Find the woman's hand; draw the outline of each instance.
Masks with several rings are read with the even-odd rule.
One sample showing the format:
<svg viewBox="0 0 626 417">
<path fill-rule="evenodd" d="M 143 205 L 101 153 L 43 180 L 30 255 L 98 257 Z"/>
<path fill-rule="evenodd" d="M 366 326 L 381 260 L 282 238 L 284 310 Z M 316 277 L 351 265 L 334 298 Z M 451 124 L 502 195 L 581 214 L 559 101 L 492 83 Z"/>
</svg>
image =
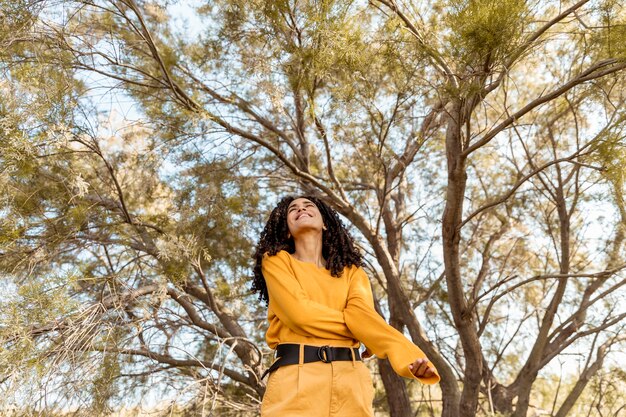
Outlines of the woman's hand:
<svg viewBox="0 0 626 417">
<path fill-rule="evenodd" d="M 428 359 L 417 359 L 415 362 L 409 365 L 409 368 L 413 375 L 420 378 L 427 378 L 435 375 L 435 369 L 431 366 L 428 365 Z"/>
</svg>

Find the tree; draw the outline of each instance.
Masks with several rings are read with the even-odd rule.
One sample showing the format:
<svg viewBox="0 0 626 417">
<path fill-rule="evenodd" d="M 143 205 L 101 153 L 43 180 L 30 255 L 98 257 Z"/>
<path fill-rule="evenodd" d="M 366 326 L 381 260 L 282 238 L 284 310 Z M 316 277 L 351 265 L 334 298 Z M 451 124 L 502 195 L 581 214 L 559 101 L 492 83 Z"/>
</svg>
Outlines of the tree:
<svg viewBox="0 0 626 417">
<path fill-rule="evenodd" d="M 223 372 L 233 384 L 226 398 L 241 398 L 243 393 L 262 394 L 259 330 L 242 324 L 247 316 L 260 322 L 260 313 L 226 309 L 243 290 L 219 294 L 219 283 L 239 281 L 253 233 L 226 246 L 237 253 L 215 249 L 229 227 L 227 218 L 254 218 L 257 197 L 229 206 L 234 190 L 252 194 L 252 177 L 271 195 L 294 189 L 318 194 L 335 207 L 354 228 L 369 256 L 380 311 L 427 353 L 442 375 L 443 416 L 474 415 L 480 410 L 526 416 L 537 379 L 561 353 L 598 347 L 594 360 L 585 361 L 580 384 L 575 385 L 555 413 L 565 414 L 601 367 L 606 354 L 624 342 L 612 336 L 623 326 L 624 310 L 616 301 L 623 286 L 624 232 L 623 169 L 624 152 L 623 73 L 625 66 L 623 7 L 616 2 L 576 2 L 557 9 L 541 2 L 508 1 L 450 1 L 424 5 L 391 1 L 351 2 L 210 2 L 198 8 L 196 19 L 208 26 L 197 37 L 176 33 L 165 4 L 126 0 L 105 2 L 62 1 L 65 13 L 53 16 L 57 6 L 38 1 L 31 12 L 44 11 L 32 32 L 44 49 L 16 53 L 16 63 L 39 62 L 68 70 L 75 77 L 97 76 L 94 82 L 119 90 L 137 103 L 148 132 L 136 136 L 176 153 L 190 170 L 180 170 L 204 185 L 210 197 L 199 198 L 197 188 L 160 180 L 158 164 L 147 170 L 120 153 L 113 160 L 100 145 L 101 136 L 84 128 L 86 116 L 74 118 L 69 128 L 73 153 L 88 151 L 87 170 L 79 175 L 105 200 L 53 190 L 58 213 L 80 204 L 84 217 L 101 209 L 111 220 L 95 227 L 95 237 L 78 227 L 71 233 L 49 233 L 65 245 L 79 238 L 107 248 L 114 243 L 120 263 L 142 275 L 127 275 L 103 264 L 99 280 L 75 292 L 114 316 L 130 308 L 126 329 L 141 322 L 133 306 L 145 297 L 155 341 L 170 340 L 179 328 L 210 340 L 193 342 L 195 359 L 179 363 L 167 343 L 157 352 L 143 333 L 127 331 L 108 341 L 67 347 L 63 352 L 102 351 L 146 359 L 175 368 L 184 376 L 201 382 L 213 375 L 208 359 L 223 342 L 232 348 L 237 360 L 227 362 Z M 382 360 L 378 362 L 391 416 L 413 416 L 408 388 Z M 186 203 L 179 219 L 146 209 L 160 186 Z M 588 230 L 600 221 L 590 210 L 595 198 L 616 209 L 603 220 L 612 235 L 590 241 Z M 206 199 L 217 202 L 222 222 L 215 234 L 198 232 L 209 214 L 191 215 Z M 29 326 L 26 340 L 62 340 L 63 327 Z M 29 251 L 22 246 L 3 253 L 5 270 L 22 277 L 15 265 Z M 147 188 L 119 180 L 120 167 L 143 176 Z M 189 155 L 190 146 L 199 146 L 217 160 L 205 165 L 199 152 Z M 20 191 L 25 200 L 42 186 L 34 182 Z M 39 232 L 41 220 L 27 224 L 20 233 Z M 53 254 L 45 263 L 52 272 L 62 265 Z M 235 176 L 215 174 L 227 166 L 237 170 Z M 45 176 L 24 171 L 24 183 Z M 148 362 L 132 365 L 145 370 Z M 201 260 L 206 250 L 212 261 Z"/>
<path fill-rule="evenodd" d="M 246 168 L 248 155 L 221 155 L 211 149 L 185 146 L 173 156 L 167 153 L 167 143 L 157 136 L 158 126 L 137 121 L 130 123 L 117 113 L 98 121 L 98 112 L 81 98 L 87 91 L 71 69 L 59 72 L 33 58 L 52 60 L 44 45 L 25 44 L 11 36 L 14 47 L 4 61 L 6 72 L 2 108 L 2 149 L 0 153 L 3 194 L 0 263 L 4 275 L 15 277 L 0 305 L 4 394 L 22 390 L 40 408 L 56 408 L 77 407 L 79 413 L 106 413 L 111 402 L 127 400 L 125 389 L 138 395 L 154 386 L 165 391 L 180 390 L 178 402 L 201 408 L 220 406 L 225 397 L 236 397 L 228 405 L 244 410 L 256 404 L 244 395 L 261 395 L 263 387 L 258 380 L 263 352 L 258 350 L 258 332 L 242 330 L 246 320 L 259 320 L 254 305 L 239 301 L 239 287 L 248 285 L 246 274 L 253 233 L 247 220 L 259 217 L 259 198 L 253 182 L 235 173 Z M 184 166 L 174 171 L 167 164 L 176 161 Z M 154 385 L 151 375 L 166 375 Z M 243 358 L 243 365 L 231 366 L 235 358 Z M 181 142 L 190 140 L 182 135 L 176 139 Z M 45 79 L 45 85 L 35 83 Z"/>
</svg>

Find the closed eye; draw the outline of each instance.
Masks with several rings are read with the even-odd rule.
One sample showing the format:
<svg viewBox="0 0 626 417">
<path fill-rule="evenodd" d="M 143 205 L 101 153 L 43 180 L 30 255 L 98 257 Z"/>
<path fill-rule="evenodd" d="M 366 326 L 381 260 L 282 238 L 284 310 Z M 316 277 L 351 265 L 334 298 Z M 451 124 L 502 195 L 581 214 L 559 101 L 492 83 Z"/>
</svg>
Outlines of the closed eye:
<svg viewBox="0 0 626 417">
<path fill-rule="evenodd" d="M 307 202 L 309 203 L 304 203 L 303 206 L 305 208 L 307 208 L 315 206 L 315 204 L 311 202 Z M 296 206 L 292 206 L 288 208 L 288 213 L 290 213 L 297 209 L 297 207 Z"/>
</svg>

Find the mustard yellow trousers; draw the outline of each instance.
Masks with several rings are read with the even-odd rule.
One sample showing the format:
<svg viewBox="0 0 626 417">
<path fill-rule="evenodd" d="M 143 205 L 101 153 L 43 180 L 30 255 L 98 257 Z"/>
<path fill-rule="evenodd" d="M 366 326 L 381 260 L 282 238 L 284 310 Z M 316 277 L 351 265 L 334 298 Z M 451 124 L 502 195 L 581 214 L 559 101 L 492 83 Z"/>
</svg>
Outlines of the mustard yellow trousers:
<svg viewBox="0 0 626 417">
<path fill-rule="evenodd" d="M 316 362 L 283 366 L 270 374 L 261 407 L 261 417 L 373 417 L 372 403 L 374 392 L 372 381 L 369 370 L 361 361 L 334 361 L 330 363 Z"/>
</svg>

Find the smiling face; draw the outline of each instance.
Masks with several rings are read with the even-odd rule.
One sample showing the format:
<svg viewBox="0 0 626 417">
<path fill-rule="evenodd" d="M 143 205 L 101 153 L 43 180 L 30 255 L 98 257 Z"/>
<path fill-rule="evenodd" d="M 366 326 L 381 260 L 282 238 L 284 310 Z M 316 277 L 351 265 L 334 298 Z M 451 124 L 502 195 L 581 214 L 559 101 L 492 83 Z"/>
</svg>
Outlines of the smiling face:
<svg viewBox="0 0 626 417">
<path fill-rule="evenodd" d="M 290 203 L 287 210 L 287 224 L 291 235 L 295 237 L 304 231 L 311 231 L 315 230 L 321 232 L 324 226 L 322 215 L 316 205 L 311 201 L 305 198 L 297 198 Z"/>
</svg>

